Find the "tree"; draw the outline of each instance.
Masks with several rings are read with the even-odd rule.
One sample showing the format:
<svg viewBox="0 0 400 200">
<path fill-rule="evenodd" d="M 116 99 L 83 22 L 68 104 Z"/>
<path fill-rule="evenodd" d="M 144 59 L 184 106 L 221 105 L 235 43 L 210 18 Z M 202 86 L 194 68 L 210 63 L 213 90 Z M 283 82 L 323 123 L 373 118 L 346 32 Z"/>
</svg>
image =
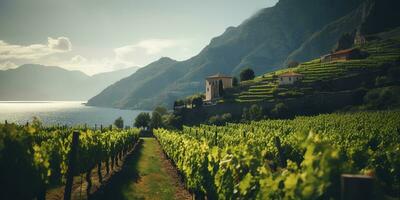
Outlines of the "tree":
<svg viewBox="0 0 400 200">
<path fill-rule="evenodd" d="M 124 122 L 122 117 L 118 117 L 114 122 L 114 124 L 117 128 L 122 129 L 124 126 Z"/>
<path fill-rule="evenodd" d="M 219 80 L 218 88 L 219 92 L 219 94 L 222 98 L 224 95 L 223 81 L 221 80 Z"/>
<path fill-rule="evenodd" d="M 153 112 L 157 112 L 162 116 L 168 114 L 168 110 L 164 107 L 162 106 L 157 106 L 153 111 Z"/>
<path fill-rule="evenodd" d="M 150 114 L 146 112 L 144 112 L 140 113 L 136 118 L 135 121 L 134 126 L 140 128 L 145 128 L 149 127 L 149 124 L 151 120 Z"/>
<path fill-rule="evenodd" d="M 287 68 L 294 68 L 298 66 L 299 64 L 299 62 L 295 61 L 291 61 L 287 64 Z"/>
<path fill-rule="evenodd" d="M 164 116 L 163 117 L 163 124 L 168 128 L 181 129 L 183 124 L 182 119 L 182 117 L 176 114 L 169 114 Z"/>
<path fill-rule="evenodd" d="M 244 69 L 243 69 L 240 74 L 240 80 L 243 81 L 250 80 L 254 79 L 255 75 L 254 71 L 252 69 L 248 68 Z"/>
<path fill-rule="evenodd" d="M 153 128 L 151 129 L 163 127 L 162 115 L 158 112 L 157 111 L 153 111 L 151 117 L 150 127 Z"/>
<path fill-rule="evenodd" d="M 239 84 L 238 78 L 237 77 L 233 77 L 232 84 L 234 87 L 238 86 Z"/>
</svg>

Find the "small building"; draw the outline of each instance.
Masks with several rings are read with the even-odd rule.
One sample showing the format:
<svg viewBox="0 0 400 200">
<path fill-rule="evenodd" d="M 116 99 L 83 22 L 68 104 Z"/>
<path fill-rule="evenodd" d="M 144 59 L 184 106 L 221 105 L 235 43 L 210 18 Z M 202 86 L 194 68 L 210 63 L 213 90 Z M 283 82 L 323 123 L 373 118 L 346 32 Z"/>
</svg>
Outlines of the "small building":
<svg viewBox="0 0 400 200">
<path fill-rule="evenodd" d="M 218 74 L 211 76 L 207 77 L 206 80 L 206 90 L 205 101 L 212 101 L 221 97 L 220 90 L 219 88 L 222 87 L 223 89 L 232 88 L 233 86 L 233 77 L 224 75 L 218 73 Z M 219 85 L 223 84 L 222 85 L 222 86 Z"/>
<path fill-rule="evenodd" d="M 303 75 L 298 73 L 292 72 L 288 72 L 283 74 L 278 75 L 278 84 L 281 85 L 291 85 L 300 80 L 305 76 Z"/>
<path fill-rule="evenodd" d="M 354 43 L 355 45 L 359 45 L 359 46 L 363 45 L 367 43 L 367 40 L 365 36 L 363 35 L 358 31 L 356 34 L 355 38 L 354 39 Z"/>
<path fill-rule="evenodd" d="M 326 62 L 339 61 L 343 61 L 353 59 L 359 56 L 360 54 L 360 50 L 355 48 L 351 48 L 353 49 L 349 49 L 341 50 L 337 51 L 331 54 L 325 55 L 321 57 L 321 62 Z"/>
</svg>

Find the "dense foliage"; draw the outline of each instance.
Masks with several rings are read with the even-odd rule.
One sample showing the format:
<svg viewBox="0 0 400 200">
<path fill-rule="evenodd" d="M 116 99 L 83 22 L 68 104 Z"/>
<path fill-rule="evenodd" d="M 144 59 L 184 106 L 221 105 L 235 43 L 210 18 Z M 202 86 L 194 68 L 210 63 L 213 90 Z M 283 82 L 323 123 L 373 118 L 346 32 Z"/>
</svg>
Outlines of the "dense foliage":
<svg viewBox="0 0 400 200">
<path fill-rule="evenodd" d="M 385 195 L 394 196 L 399 195 L 400 177 L 400 111 L 384 111 L 382 112 L 365 112 L 349 114 L 330 114 L 311 117 L 298 117 L 292 120 L 267 120 L 245 124 L 228 124 L 224 126 L 213 126 L 201 125 L 197 127 L 185 127 L 179 132 L 161 129 L 155 130 L 155 134 L 167 155 L 172 159 L 185 178 L 186 184 L 189 189 L 199 194 L 203 194 L 212 199 L 317 199 L 340 198 L 340 173 L 368 174 L 376 177 L 377 189 L 374 193 L 378 199 Z"/>
<path fill-rule="evenodd" d="M 69 165 L 68 159 L 71 148 L 73 129 L 63 127 L 45 128 L 36 122 L 31 125 L 21 126 L 13 124 L 0 124 L 0 186 L 0 199 L 32 199 L 41 195 L 45 192 L 47 188 L 60 185 L 65 183 L 65 178 Z M 79 144 L 77 156 L 77 163 L 74 174 L 86 173 L 102 162 L 114 162 L 115 158 L 121 153 L 132 147 L 138 139 L 139 133 L 139 129 L 119 130 L 111 130 L 103 131 L 99 130 L 81 129 L 79 136 Z"/>
<path fill-rule="evenodd" d="M 146 112 L 143 112 L 139 114 L 135 119 L 134 126 L 138 128 L 148 128 L 150 126 L 151 118 L 150 114 Z"/>
<path fill-rule="evenodd" d="M 248 68 L 244 69 L 240 72 L 240 79 L 241 81 L 245 81 L 254 79 L 255 75 L 254 71 L 252 69 Z"/>
<path fill-rule="evenodd" d="M 114 122 L 114 124 L 116 127 L 121 129 L 124 128 L 124 122 L 122 117 L 118 117 Z"/>
</svg>

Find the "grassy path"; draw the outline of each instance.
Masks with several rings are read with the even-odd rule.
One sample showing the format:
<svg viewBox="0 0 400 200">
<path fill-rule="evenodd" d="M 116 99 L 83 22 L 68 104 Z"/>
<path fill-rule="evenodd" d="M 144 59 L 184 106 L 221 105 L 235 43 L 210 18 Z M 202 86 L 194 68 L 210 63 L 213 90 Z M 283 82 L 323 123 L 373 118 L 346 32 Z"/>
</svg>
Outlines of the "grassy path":
<svg viewBox="0 0 400 200">
<path fill-rule="evenodd" d="M 131 199 L 150 199 L 148 200 L 163 199 L 167 200 L 171 199 L 191 199 L 190 195 L 179 182 L 178 177 L 171 163 L 166 159 L 158 142 L 153 138 L 143 138 L 142 141 L 132 155 L 128 157 L 122 171 L 117 175 L 113 179 L 104 189 L 102 193 L 96 195 L 95 199 L 122 199 L 126 200 Z"/>
</svg>

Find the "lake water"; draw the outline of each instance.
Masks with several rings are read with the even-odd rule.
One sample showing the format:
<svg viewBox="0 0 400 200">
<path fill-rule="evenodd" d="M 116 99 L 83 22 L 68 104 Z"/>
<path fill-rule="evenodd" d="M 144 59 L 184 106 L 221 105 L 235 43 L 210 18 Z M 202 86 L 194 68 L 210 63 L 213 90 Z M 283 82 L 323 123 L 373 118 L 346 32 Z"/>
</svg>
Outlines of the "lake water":
<svg viewBox="0 0 400 200">
<path fill-rule="evenodd" d="M 0 121 L 2 124 L 6 120 L 9 122 L 14 122 L 20 124 L 24 124 L 28 121 L 32 121 L 33 117 L 35 116 L 40 118 L 44 125 L 58 125 L 56 124 L 65 125 L 81 125 L 86 124 L 89 126 L 101 125 L 107 126 L 113 123 L 115 119 L 121 116 L 124 120 L 124 125 L 132 126 L 134 120 L 139 113 L 145 111 L 131 110 L 124 110 L 108 108 L 92 107 L 83 105 L 86 102 L 74 101 L 32 101 L 28 102 L 16 101 L 0 101 Z"/>
</svg>

